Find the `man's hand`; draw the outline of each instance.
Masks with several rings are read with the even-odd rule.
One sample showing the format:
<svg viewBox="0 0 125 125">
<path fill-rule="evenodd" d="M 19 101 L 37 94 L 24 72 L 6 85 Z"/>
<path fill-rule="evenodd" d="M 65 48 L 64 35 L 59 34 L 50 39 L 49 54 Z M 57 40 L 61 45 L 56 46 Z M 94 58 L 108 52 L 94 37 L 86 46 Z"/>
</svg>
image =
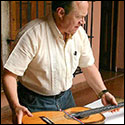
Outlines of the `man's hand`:
<svg viewBox="0 0 125 125">
<path fill-rule="evenodd" d="M 104 94 L 103 93 L 102 99 L 102 103 L 105 105 L 103 106 L 112 105 L 118 105 L 118 104 L 114 96 L 108 92 Z M 111 111 L 112 113 L 120 110 L 121 109 L 115 109 Z"/>
<path fill-rule="evenodd" d="M 12 110 L 12 120 L 13 124 L 22 124 L 22 120 L 24 115 L 29 115 L 27 116 L 32 117 L 33 116 L 29 110 L 25 107 L 23 106 L 17 106 L 13 112 Z"/>
</svg>

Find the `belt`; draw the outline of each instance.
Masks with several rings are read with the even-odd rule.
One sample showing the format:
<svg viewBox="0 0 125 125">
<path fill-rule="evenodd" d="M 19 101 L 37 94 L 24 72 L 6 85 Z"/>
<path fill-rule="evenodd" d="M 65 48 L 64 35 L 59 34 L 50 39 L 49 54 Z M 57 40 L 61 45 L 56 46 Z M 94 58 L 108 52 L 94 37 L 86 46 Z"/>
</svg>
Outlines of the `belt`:
<svg viewBox="0 0 125 125">
<path fill-rule="evenodd" d="M 48 97 L 57 99 L 63 96 L 66 91 L 62 92 L 60 94 L 51 96 L 45 96 Z"/>
</svg>

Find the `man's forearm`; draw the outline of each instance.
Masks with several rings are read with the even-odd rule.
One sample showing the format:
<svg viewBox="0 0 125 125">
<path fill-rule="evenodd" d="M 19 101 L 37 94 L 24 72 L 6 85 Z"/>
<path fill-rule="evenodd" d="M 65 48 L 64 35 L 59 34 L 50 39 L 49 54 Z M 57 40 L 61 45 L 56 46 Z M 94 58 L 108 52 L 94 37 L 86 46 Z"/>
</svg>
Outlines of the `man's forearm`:
<svg viewBox="0 0 125 125">
<path fill-rule="evenodd" d="M 4 77 L 3 78 L 3 87 L 4 91 L 9 103 L 12 110 L 14 110 L 17 105 L 19 105 L 19 103 L 17 93 L 17 84 L 16 77 L 12 75 L 8 74 L 10 73 L 5 73 Z"/>
<path fill-rule="evenodd" d="M 94 64 L 93 66 L 92 66 L 82 69 L 83 71 L 83 73 L 87 81 L 87 82 L 92 89 L 94 90 L 97 95 L 101 92 L 101 91 L 106 89 L 106 86 L 105 86 L 100 73 Z"/>
</svg>

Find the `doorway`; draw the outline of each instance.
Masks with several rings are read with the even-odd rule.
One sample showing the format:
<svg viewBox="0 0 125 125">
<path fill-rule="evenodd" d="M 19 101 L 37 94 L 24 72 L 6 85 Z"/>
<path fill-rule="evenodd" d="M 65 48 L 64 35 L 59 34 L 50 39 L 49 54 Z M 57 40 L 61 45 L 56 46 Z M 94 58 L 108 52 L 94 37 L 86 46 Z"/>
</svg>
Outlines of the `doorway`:
<svg viewBox="0 0 125 125">
<path fill-rule="evenodd" d="M 101 13 L 101 35 L 100 42 L 101 40 L 100 45 L 100 59 L 99 70 L 102 71 L 100 70 L 112 71 L 116 72 L 116 51 L 117 43 L 116 45 L 117 41 L 117 31 L 118 15 L 118 1 L 102 1 L 101 4 L 102 8 Z"/>
</svg>

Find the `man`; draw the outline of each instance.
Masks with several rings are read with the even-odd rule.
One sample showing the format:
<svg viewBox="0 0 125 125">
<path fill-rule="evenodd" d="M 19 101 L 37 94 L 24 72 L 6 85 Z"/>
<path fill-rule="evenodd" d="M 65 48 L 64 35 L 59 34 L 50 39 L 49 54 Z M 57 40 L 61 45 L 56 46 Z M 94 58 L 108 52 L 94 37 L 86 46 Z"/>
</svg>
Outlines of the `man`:
<svg viewBox="0 0 125 125">
<path fill-rule="evenodd" d="M 24 27 L 18 35 L 16 40 L 17 44 L 15 48 L 11 54 L 4 67 L 5 69 L 5 74 L 3 80 L 5 93 L 6 93 L 13 115 L 13 122 L 21 124 L 23 115 L 27 114 L 32 117 L 31 111 L 32 112 L 48 110 L 55 110 L 66 109 L 75 106 L 75 104 L 70 89 L 72 85 L 72 78 L 75 71 L 78 65 L 81 67 L 88 83 L 93 89 L 98 96 L 98 93 L 101 97 L 104 105 L 111 104 L 117 105 L 115 98 L 107 91 L 99 72 L 94 64 L 94 59 L 93 55 L 87 35 L 84 30 L 81 26 L 85 23 L 84 18 L 88 13 L 88 6 L 89 6 L 87 1 L 52 1 L 52 15 L 46 18 L 42 19 L 37 19 L 31 22 Z M 17 88 L 17 76 L 21 76 L 19 78 L 18 89 Z M 19 91 L 17 95 L 17 90 Z"/>
</svg>

